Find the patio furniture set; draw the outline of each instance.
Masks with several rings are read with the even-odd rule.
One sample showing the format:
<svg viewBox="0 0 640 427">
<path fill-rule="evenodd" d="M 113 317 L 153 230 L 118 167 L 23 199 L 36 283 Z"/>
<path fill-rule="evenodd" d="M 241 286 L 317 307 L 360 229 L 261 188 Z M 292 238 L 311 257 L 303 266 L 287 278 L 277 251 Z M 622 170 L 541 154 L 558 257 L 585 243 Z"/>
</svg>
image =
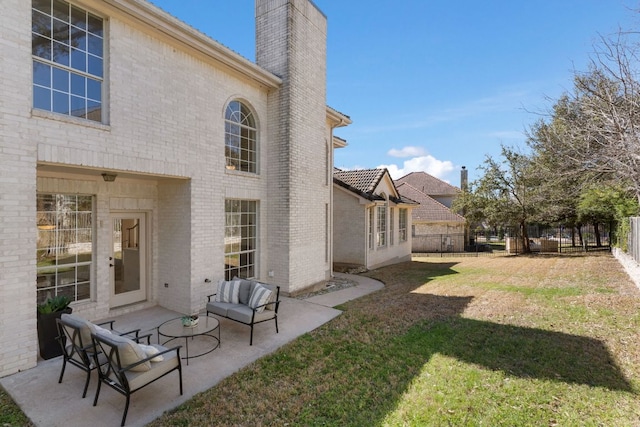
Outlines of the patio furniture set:
<svg viewBox="0 0 640 427">
<path fill-rule="evenodd" d="M 174 371 L 178 371 L 180 396 L 183 394 L 182 375 L 182 361 L 203 356 L 220 347 L 220 322 L 212 314 L 250 326 L 250 346 L 253 341 L 253 328 L 255 324 L 273 320 L 278 334 L 277 314 L 279 306 L 279 286 L 269 285 L 250 280 L 236 278 L 231 281 L 220 281 L 216 294 L 208 296 L 205 316 L 198 317 L 197 321 L 183 322 L 184 316 L 163 322 L 157 328 L 157 344 L 151 344 L 152 333 L 141 335 L 140 330 L 120 332 L 113 328 L 114 321 L 96 324 L 74 314 L 63 314 L 57 321 L 59 333 L 58 339 L 62 349 L 63 363 L 58 383 L 62 382 L 67 364 L 75 366 L 87 373 L 82 396 L 86 397 L 92 371 L 97 369 L 99 380 L 92 406 L 97 405 L 102 383 L 126 397 L 126 401 L 121 426 L 125 425 L 131 395 L 141 389 Z M 204 338 L 211 345 L 195 354 L 189 354 L 189 340 Z M 184 340 L 185 354 L 181 356 L 182 345 L 167 346 L 177 340 Z"/>
</svg>

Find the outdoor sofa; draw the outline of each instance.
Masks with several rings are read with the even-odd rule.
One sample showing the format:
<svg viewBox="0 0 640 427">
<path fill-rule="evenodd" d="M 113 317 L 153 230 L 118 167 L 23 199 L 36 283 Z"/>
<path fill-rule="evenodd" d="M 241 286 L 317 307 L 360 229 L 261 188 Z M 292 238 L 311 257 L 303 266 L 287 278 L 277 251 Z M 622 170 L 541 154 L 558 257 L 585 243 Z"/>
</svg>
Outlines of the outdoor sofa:
<svg viewBox="0 0 640 427">
<path fill-rule="evenodd" d="M 280 302 L 279 297 L 280 287 L 276 285 L 270 285 L 254 280 L 235 278 L 229 281 L 222 280 L 218 283 L 217 292 L 208 296 L 208 301 L 206 307 L 207 315 L 212 314 L 250 326 L 250 345 L 252 345 L 254 325 L 260 323 L 273 320 L 278 334 L 278 321 L 277 317 Z"/>
</svg>

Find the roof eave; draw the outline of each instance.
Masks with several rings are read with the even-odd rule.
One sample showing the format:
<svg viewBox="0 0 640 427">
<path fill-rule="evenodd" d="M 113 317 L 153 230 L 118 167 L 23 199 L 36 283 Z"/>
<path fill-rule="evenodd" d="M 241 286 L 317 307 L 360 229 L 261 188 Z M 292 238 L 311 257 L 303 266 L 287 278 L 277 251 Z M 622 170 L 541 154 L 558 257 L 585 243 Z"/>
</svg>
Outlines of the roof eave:
<svg viewBox="0 0 640 427">
<path fill-rule="evenodd" d="M 221 65 L 231 69 L 243 75 L 247 78 L 270 89 L 276 89 L 280 87 L 283 79 L 271 73 L 200 32 L 159 8 L 150 3 L 137 0 L 104 0 L 104 2 L 130 18 L 143 23 L 157 32 L 189 48 L 197 51 L 209 58 L 213 59 Z"/>
</svg>

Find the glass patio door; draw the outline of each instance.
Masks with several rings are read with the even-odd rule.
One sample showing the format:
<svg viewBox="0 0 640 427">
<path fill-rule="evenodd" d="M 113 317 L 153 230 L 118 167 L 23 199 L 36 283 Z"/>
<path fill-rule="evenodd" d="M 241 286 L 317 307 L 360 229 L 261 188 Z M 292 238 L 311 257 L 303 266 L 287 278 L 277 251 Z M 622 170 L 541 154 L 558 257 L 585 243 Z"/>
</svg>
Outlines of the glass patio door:
<svg viewBox="0 0 640 427">
<path fill-rule="evenodd" d="M 115 307 L 135 303 L 146 299 L 146 222 L 144 213 L 112 213 L 112 255 L 110 260 L 111 274 L 111 307 Z"/>
</svg>

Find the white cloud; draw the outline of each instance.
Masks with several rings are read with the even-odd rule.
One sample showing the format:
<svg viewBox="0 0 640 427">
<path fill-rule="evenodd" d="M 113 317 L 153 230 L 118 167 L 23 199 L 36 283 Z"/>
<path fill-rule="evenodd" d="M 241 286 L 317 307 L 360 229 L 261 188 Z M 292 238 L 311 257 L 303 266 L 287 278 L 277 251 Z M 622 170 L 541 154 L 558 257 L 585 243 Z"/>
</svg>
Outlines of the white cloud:
<svg viewBox="0 0 640 427">
<path fill-rule="evenodd" d="M 428 154 L 425 149 L 421 147 L 411 146 L 406 146 L 399 150 L 397 149 L 392 149 L 387 152 L 389 156 L 402 158 L 424 156 Z"/>
<path fill-rule="evenodd" d="M 404 160 L 402 168 L 394 164 L 377 166 L 380 168 L 387 168 L 392 178 L 397 179 L 411 172 L 425 172 L 436 177 L 444 180 L 444 177 L 449 173 L 453 171 L 455 167 L 451 161 L 441 161 L 430 155 L 418 156 L 405 161 Z"/>
</svg>

